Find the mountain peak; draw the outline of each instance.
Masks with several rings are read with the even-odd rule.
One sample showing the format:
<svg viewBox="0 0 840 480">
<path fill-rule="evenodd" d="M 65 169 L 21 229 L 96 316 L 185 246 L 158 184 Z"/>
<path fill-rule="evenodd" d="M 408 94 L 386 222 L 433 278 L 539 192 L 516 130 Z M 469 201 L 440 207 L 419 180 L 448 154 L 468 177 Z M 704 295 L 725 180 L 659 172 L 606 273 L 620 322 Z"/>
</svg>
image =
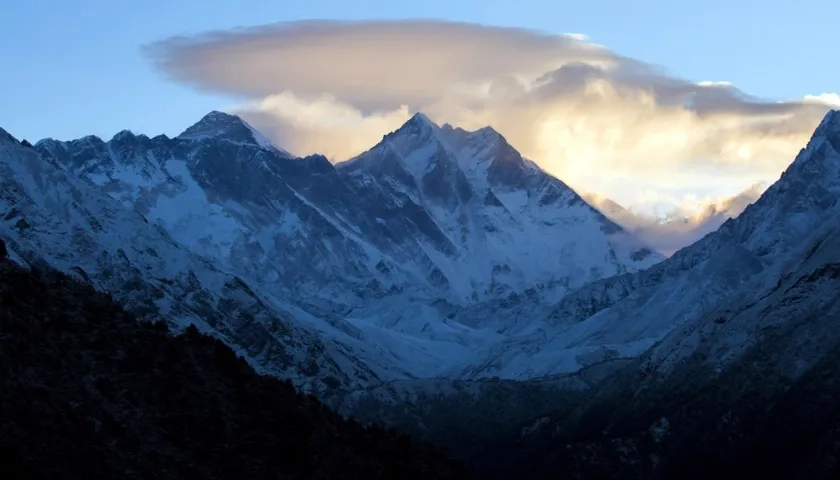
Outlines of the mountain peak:
<svg viewBox="0 0 840 480">
<path fill-rule="evenodd" d="M 10 134 L 6 131 L 4 129 L 0 128 L 0 141 L 4 142 L 11 142 L 18 143 L 17 139 Z"/>
<path fill-rule="evenodd" d="M 214 110 L 204 116 L 196 123 L 179 135 L 178 138 L 187 139 L 196 139 L 210 137 L 216 137 L 227 134 L 236 133 L 241 133 L 250 134 L 247 124 L 238 116 Z"/>
<path fill-rule="evenodd" d="M 399 136 L 405 134 L 420 134 L 431 133 L 440 128 L 436 124 L 429 119 L 425 114 L 419 112 L 415 114 L 399 128 L 385 137 L 392 136 Z"/>
<path fill-rule="evenodd" d="M 115 134 L 111 139 L 110 142 L 130 142 L 135 141 L 140 138 L 148 138 L 143 135 L 135 135 L 131 130 L 124 129 Z"/>
<path fill-rule="evenodd" d="M 430 120 L 428 116 L 421 112 L 417 112 L 411 117 L 407 123 L 412 123 L 421 125 L 436 126 L 436 124 Z"/>
<path fill-rule="evenodd" d="M 804 168 L 810 170 L 821 168 L 821 173 L 813 175 L 815 180 L 834 182 L 838 181 L 840 165 L 840 110 L 829 110 L 815 130 L 808 143 L 800 152 L 787 170 L 783 173 L 783 177 L 788 176 L 792 173 L 800 171 Z"/>
<path fill-rule="evenodd" d="M 500 133 L 491 126 L 488 125 L 481 128 L 472 133 L 478 134 L 485 135 L 503 136 Z"/>
<path fill-rule="evenodd" d="M 379 145 L 385 145 L 385 149 L 389 143 L 393 141 L 408 141 L 412 142 L 419 141 L 424 143 L 437 138 L 437 133 L 441 128 L 432 122 L 424 113 L 418 112 L 397 129 L 384 135 Z"/>
<path fill-rule="evenodd" d="M 840 133 L 840 110 L 833 109 L 828 111 L 818 127 L 817 128 L 814 135 L 827 135 L 830 133 Z"/>
<path fill-rule="evenodd" d="M 434 133 L 440 139 L 457 142 L 467 140 L 483 142 L 491 142 L 495 140 L 504 140 L 504 137 L 496 130 L 492 127 L 488 125 L 473 131 L 469 131 L 459 127 L 446 123 L 440 126 L 433 122 L 428 116 L 421 112 L 417 112 L 398 129 L 385 136 L 386 137 L 399 136 L 403 134 L 427 134 Z"/>
<path fill-rule="evenodd" d="M 450 141 L 461 142 L 467 141 L 485 143 L 495 142 L 501 140 L 505 141 L 504 136 L 492 127 L 488 125 L 473 131 L 466 130 L 460 127 L 455 127 L 447 123 L 440 127 L 440 129 Z"/>
<path fill-rule="evenodd" d="M 177 138 L 184 140 L 198 140 L 207 138 L 222 139 L 241 144 L 248 144 L 260 147 L 279 151 L 281 153 L 291 156 L 286 152 L 277 148 L 262 134 L 237 115 L 230 114 L 214 110 L 207 114 L 200 120 L 180 134 Z"/>
</svg>

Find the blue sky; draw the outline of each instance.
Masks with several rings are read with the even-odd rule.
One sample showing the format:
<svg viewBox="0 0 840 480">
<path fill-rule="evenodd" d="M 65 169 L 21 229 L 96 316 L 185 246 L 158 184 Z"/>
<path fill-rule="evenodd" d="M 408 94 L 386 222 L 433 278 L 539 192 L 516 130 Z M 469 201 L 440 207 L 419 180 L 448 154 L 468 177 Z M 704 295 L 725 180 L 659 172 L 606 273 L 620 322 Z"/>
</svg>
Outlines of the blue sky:
<svg viewBox="0 0 840 480">
<path fill-rule="evenodd" d="M 310 18 L 366 19 L 371 18 L 437 18 L 532 28 L 555 33 L 570 32 L 587 34 L 592 40 L 625 55 L 664 66 L 670 73 L 692 80 L 725 80 L 752 94 L 778 99 L 840 90 L 840 62 L 836 62 L 836 22 L 840 15 L 840 3 L 833 0 L 707 0 L 703 2 L 591 0 L 576 2 L 551 1 L 427 0 L 420 2 L 313 0 L 170 1 L 166 0 L 121 1 L 101 0 L 29 0 L 6 3 L 0 25 L 0 41 L 6 66 L 0 76 L 0 125 L 18 137 L 35 139 L 47 136 L 68 139 L 91 133 L 108 137 L 123 128 L 149 133 L 176 134 L 208 110 L 227 107 L 234 99 L 196 93 L 187 87 L 165 80 L 140 53 L 140 46 L 169 36 L 273 22 Z"/>
<path fill-rule="evenodd" d="M 270 33 L 267 38 L 277 49 L 263 49 L 259 35 L 252 35 L 248 49 L 232 55 L 224 41 L 192 52 L 201 57 L 193 61 L 189 49 L 175 56 L 192 83 L 207 86 L 232 77 L 235 84 L 226 94 L 200 92 L 164 77 L 141 51 L 142 47 L 169 37 L 307 19 L 370 20 L 435 19 L 505 27 L 521 27 L 551 34 L 578 33 L 620 55 L 664 68 L 668 75 L 692 82 L 727 81 L 748 94 L 773 102 L 840 91 L 840 62 L 836 62 L 838 0 L 707 0 L 701 3 L 667 0 L 591 0 L 575 2 L 544 0 L 426 0 L 419 2 L 320 0 L 142 0 L 29 0 L 4 4 L 0 33 L 4 64 L 0 80 L 0 126 L 19 138 L 33 141 L 46 137 L 66 140 L 92 134 L 108 139 L 122 128 L 139 133 L 176 135 L 212 109 L 228 110 L 246 105 L 257 115 L 248 121 L 270 120 L 257 126 L 285 148 L 301 154 L 320 152 L 340 161 L 363 151 L 407 118 L 408 111 L 390 110 L 366 118 L 351 96 L 326 103 L 283 96 L 281 91 L 246 97 L 244 92 L 253 87 L 253 73 L 285 54 L 297 66 L 311 58 L 291 41 Z M 689 106 L 678 112 L 665 102 L 649 112 L 645 97 L 654 85 L 630 86 L 631 96 L 582 107 L 577 98 L 550 98 L 544 111 L 524 111 L 512 103 L 480 116 L 473 111 L 453 119 L 462 104 L 427 112 L 438 122 L 450 122 L 470 129 L 492 123 L 526 156 L 580 191 L 602 194 L 638 211 L 660 215 L 675 209 L 692 215 L 759 182 L 773 183 L 806 140 L 828 106 L 792 105 L 787 118 L 765 114 L 730 96 L 725 101 L 734 113 L 727 118 L 698 116 Z M 319 66 L 365 76 L 364 58 L 393 59 L 380 40 L 381 29 L 370 27 L 374 33 L 364 47 L 331 57 L 337 49 L 330 46 L 297 85 L 320 81 Z M 514 63 L 521 50 L 506 43 L 513 37 L 497 32 L 477 61 L 468 48 L 448 57 L 478 70 Z M 435 65 L 437 52 L 458 50 L 428 41 L 429 37 L 418 30 L 395 39 L 426 50 L 426 62 Z M 386 85 L 378 80 L 391 73 L 362 81 L 374 89 L 371 95 L 399 94 L 398 84 Z M 268 73 L 268 84 L 296 81 L 281 66 Z M 705 85 L 704 98 L 713 106 L 727 93 Z M 326 75 L 329 89 L 351 88 L 341 76 Z M 410 87 L 438 91 L 434 76 Z M 423 105 L 423 109 L 445 106 L 449 98 L 442 94 L 437 104 Z M 237 69 L 244 54 L 252 59 L 247 67 Z"/>
</svg>

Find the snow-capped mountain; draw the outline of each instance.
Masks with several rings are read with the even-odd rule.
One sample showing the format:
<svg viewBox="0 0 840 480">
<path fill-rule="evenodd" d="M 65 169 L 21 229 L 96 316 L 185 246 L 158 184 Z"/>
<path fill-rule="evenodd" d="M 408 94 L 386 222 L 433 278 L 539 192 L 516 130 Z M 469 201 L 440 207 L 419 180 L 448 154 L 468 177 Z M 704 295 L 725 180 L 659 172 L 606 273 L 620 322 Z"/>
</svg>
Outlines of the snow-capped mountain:
<svg viewBox="0 0 840 480">
<path fill-rule="evenodd" d="M 414 222 L 418 232 L 429 240 L 417 243 L 415 236 L 399 247 L 412 249 L 408 255 L 394 254 L 403 265 L 420 255 L 428 261 L 435 281 L 460 299 L 485 300 L 521 293 L 534 287 L 548 298 L 559 298 L 567 291 L 594 280 L 651 266 L 662 258 L 588 204 L 570 188 L 525 159 L 498 133 L 488 126 L 472 133 L 447 125 L 439 127 L 422 114 L 417 114 L 398 130 L 385 136 L 379 144 L 356 158 L 338 165 L 339 172 L 348 176 L 354 190 L 394 200 L 403 208 L 423 210 Z M 377 221 L 388 224 L 388 220 L 377 216 Z"/>
<path fill-rule="evenodd" d="M 292 157 L 292 154 L 275 146 L 270 140 L 242 119 L 217 111 L 212 111 L 195 124 L 179 135 L 178 139 L 194 140 L 213 139 L 245 145 L 258 146 L 262 148 L 269 149 L 285 157 Z"/>
<path fill-rule="evenodd" d="M 220 337 L 248 358 L 262 371 L 292 379 L 320 390 L 325 384 L 354 388 L 400 372 L 385 352 L 377 352 L 375 345 L 366 344 L 352 327 L 328 317 L 315 318 L 289 303 L 251 287 L 241 277 L 225 272 L 175 241 L 163 228 L 149 223 L 143 215 L 118 203 L 98 186 L 67 171 L 51 158 L 45 158 L 33 148 L 21 144 L 5 131 L 0 130 L 0 234 L 10 250 L 11 257 L 26 265 L 46 265 L 66 272 L 111 294 L 139 317 L 165 318 L 177 326 L 192 323 Z M 110 146 L 89 137 L 77 142 L 80 151 L 90 155 L 79 157 L 78 169 L 87 169 L 91 178 L 123 174 L 114 164 L 92 161 L 94 154 L 121 147 L 123 151 L 136 151 L 147 138 L 135 139 L 121 133 Z M 123 184 L 113 184 L 115 197 L 124 198 L 129 193 Z M 155 162 L 135 163 L 137 169 L 154 168 Z M 366 355 L 373 355 L 377 360 L 367 367 Z M 161 170 L 146 170 L 159 175 Z"/>
<path fill-rule="evenodd" d="M 680 250 L 670 258 L 644 271 L 616 276 L 591 283 L 564 297 L 545 322 L 533 322 L 530 331 L 521 336 L 508 339 L 493 347 L 481 369 L 469 369 L 466 374 L 476 376 L 496 375 L 512 378 L 529 378 L 577 371 L 586 366 L 614 359 L 640 356 L 667 338 L 680 344 L 666 350 L 672 363 L 694 351 L 679 341 L 675 329 L 704 332 L 703 319 L 721 307 L 779 287 L 806 270 L 819 267 L 807 262 L 811 253 L 833 248 L 822 242 L 832 234 L 820 230 L 823 224 L 836 221 L 836 207 L 840 193 L 840 112 L 832 111 L 825 117 L 808 144 L 776 183 L 738 217 L 727 221 L 717 230 L 690 246 Z M 815 294 L 808 300 L 818 305 L 820 297 Z M 698 341 L 704 335 L 699 332 L 693 339 Z M 742 335 L 738 341 L 747 342 Z"/>
</svg>

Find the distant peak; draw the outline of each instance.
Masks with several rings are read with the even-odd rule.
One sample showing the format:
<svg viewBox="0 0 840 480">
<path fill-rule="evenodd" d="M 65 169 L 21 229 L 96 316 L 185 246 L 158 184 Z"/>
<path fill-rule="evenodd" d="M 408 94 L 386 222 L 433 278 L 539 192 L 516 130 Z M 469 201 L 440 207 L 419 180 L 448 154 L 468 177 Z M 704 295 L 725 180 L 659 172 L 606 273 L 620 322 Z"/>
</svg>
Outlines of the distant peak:
<svg viewBox="0 0 840 480">
<path fill-rule="evenodd" d="M 493 138 L 504 139 L 502 135 L 491 126 L 485 126 L 474 131 L 469 131 L 462 128 L 454 126 L 449 123 L 445 123 L 439 126 L 432 121 L 428 116 L 421 112 L 417 112 L 397 130 L 392 133 L 404 132 L 408 133 L 413 132 L 429 130 L 434 131 L 441 131 L 447 136 L 476 137 L 489 139 Z"/>
<path fill-rule="evenodd" d="M 252 145 L 273 150 L 290 157 L 289 153 L 274 146 L 271 141 L 240 117 L 235 115 L 213 110 L 201 118 L 198 122 L 187 129 L 176 138 L 184 140 L 198 140 L 210 138 L 227 140 L 235 143 Z"/>
<path fill-rule="evenodd" d="M 503 138 L 503 136 L 496 130 L 492 127 L 488 125 L 477 130 L 472 133 L 488 137 L 499 137 Z"/>
<path fill-rule="evenodd" d="M 86 135 L 76 140 L 72 140 L 68 143 L 74 143 L 78 145 L 82 145 L 95 146 L 101 145 L 105 143 L 101 138 L 95 135 Z"/>
<path fill-rule="evenodd" d="M 244 123 L 244 121 L 237 115 L 214 110 L 206 114 L 194 125 L 207 124 L 219 125 L 222 124 L 231 124 Z"/>
<path fill-rule="evenodd" d="M 408 122 L 411 123 L 419 123 L 431 126 L 437 126 L 429 118 L 428 116 L 421 112 L 416 112 L 411 118 Z"/>
<path fill-rule="evenodd" d="M 0 128 L 0 141 L 5 142 L 10 142 L 19 143 L 15 137 L 14 137 L 6 131 L 4 129 Z"/>
<path fill-rule="evenodd" d="M 473 131 L 466 130 L 460 127 L 456 127 L 448 123 L 446 123 L 439 128 L 448 135 L 463 138 L 467 137 L 489 139 L 496 138 L 501 139 L 505 138 L 500 133 L 491 126 L 485 126 Z"/>
<path fill-rule="evenodd" d="M 384 136 L 384 139 L 399 137 L 410 135 L 417 135 L 423 137 L 432 137 L 440 128 L 430 120 L 425 114 L 419 112 L 416 113 L 398 129 Z"/>
<path fill-rule="evenodd" d="M 423 130 L 428 129 L 438 129 L 439 127 L 433 122 L 426 115 L 421 112 L 417 112 L 407 121 L 403 125 L 399 130 L 410 129 L 414 130 L 419 129 Z"/>
<path fill-rule="evenodd" d="M 822 159 L 823 156 L 815 156 L 811 154 L 815 149 L 822 145 L 827 141 L 831 144 L 837 145 L 840 134 L 840 110 L 829 110 L 815 130 L 806 146 L 790 166 L 794 167 L 804 162 L 809 163 L 812 158 Z M 792 170 L 789 167 L 782 176 L 786 175 Z M 832 160 L 837 157 L 831 156 Z"/>
<path fill-rule="evenodd" d="M 233 119 L 237 119 L 241 118 L 236 115 L 230 114 L 216 110 L 213 110 L 206 114 L 204 118 L 220 118 Z"/>
<path fill-rule="evenodd" d="M 836 110 L 832 109 L 827 112 L 820 124 L 815 131 L 815 135 L 826 135 L 830 133 L 840 133 L 840 110 Z"/>
<path fill-rule="evenodd" d="M 112 138 L 112 142 L 114 140 L 121 141 L 119 140 L 131 139 L 136 137 L 136 135 L 132 132 L 130 130 L 124 129 L 115 134 Z"/>
<path fill-rule="evenodd" d="M 222 112 L 214 110 L 204 116 L 196 123 L 184 131 L 178 138 L 189 139 L 193 139 L 207 137 L 214 137 L 227 132 L 231 129 L 235 129 L 245 127 L 245 123 L 240 117 Z"/>
</svg>

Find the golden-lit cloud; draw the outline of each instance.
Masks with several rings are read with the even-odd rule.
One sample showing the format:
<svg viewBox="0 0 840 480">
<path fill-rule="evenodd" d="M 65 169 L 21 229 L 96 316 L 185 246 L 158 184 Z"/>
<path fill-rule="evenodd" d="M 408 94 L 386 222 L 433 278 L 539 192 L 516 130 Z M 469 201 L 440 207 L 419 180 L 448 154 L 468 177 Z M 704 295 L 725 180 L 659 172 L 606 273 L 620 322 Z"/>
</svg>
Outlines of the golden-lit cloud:
<svg viewBox="0 0 840 480">
<path fill-rule="evenodd" d="M 380 140 L 384 134 L 397 128 L 409 119 L 413 114 L 405 104 L 393 110 L 372 115 L 363 115 L 357 108 L 339 101 L 330 95 L 325 95 L 302 101 L 289 91 L 278 94 L 270 95 L 263 99 L 240 107 L 238 113 L 253 126 L 271 138 L 277 145 L 281 145 L 298 154 L 320 153 L 333 160 L 342 160 L 347 159 L 370 148 Z"/>
<path fill-rule="evenodd" d="M 699 212 L 712 199 L 735 194 L 760 181 L 773 181 L 792 160 L 831 105 L 840 105 L 838 94 L 825 93 L 782 102 L 753 98 L 727 82 L 692 82 L 677 78 L 643 62 L 624 57 L 577 34 L 558 35 L 520 29 L 450 22 L 419 21 L 309 21 L 279 24 L 163 40 L 148 47 L 147 54 L 169 77 L 206 91 L 233 95 L 243 99 L 239 113 L 286 149 L 299 153 L 321 152 L 337 162 L 352 157 L 377 143 L 384 133 L 396 129 L 416 111 L 423 111 L 434 121 L 474 129 L 491 124 L 521 152 L 577 189 L 603 194 L 624 204 L 644 204 L 654 197 L 680 199 L 678 207 Z"/>
<path fill-rule="evenodd" d="M 833 108 L 840 108 L 840 94 L 836 93 L 824 93 L 817 95 L 805 95 L 805 101 L 817 104 L 822 104 L 831 106 Z"/>
<path fill-rule="evenodd" d="M 663 254 L 670 256 L 679 249 L 693 243 L 722 225 L 727 219 L 736 217 L 750 204 L 756 201 L 769 185 L 761 181 L 732 197 L 708 197 L 701 198 L 691 193 L 680 196 L 663 195 L 653 190 L 643 191 L 642 196 L 646 202 L 672 205 L 672 209 L 666 216 L 659 216 L 643 211 L 636 211 L 622 207 L 609 199 L 598 194 L 584 193 L 584 199 L 601 210 L 606 216 L 633 233 L 643 241 Z M 705 205 L 701 210 L 697 211 L 697 205 Z"/>
</svg>

